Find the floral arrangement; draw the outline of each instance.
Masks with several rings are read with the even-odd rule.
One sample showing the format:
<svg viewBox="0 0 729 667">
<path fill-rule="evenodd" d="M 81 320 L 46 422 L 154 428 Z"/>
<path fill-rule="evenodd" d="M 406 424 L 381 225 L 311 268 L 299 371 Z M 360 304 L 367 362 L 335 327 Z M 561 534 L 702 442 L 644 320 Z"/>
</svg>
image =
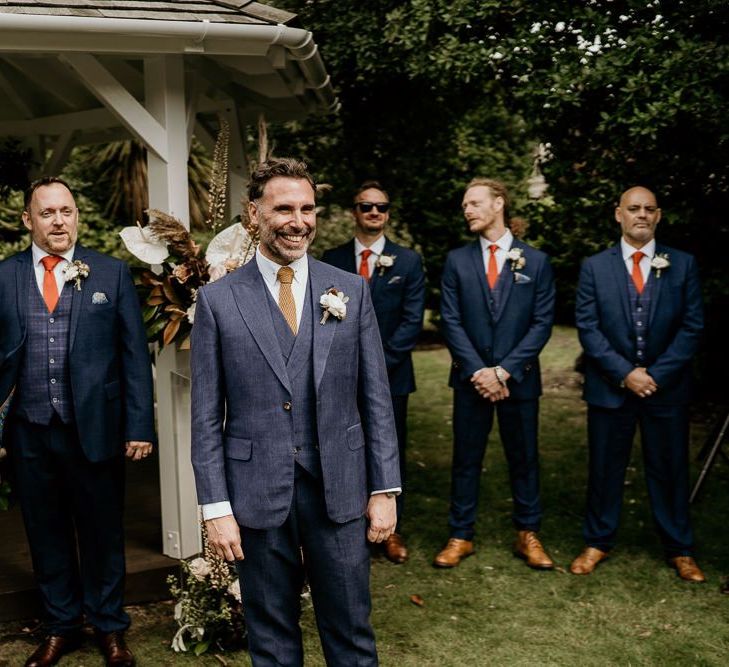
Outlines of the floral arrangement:
<svg viewBox="0 0 729 667">
<path fill-rule="evenodd" d="M 650 265 L 656 272 L 656 279 L 660 278 L 662 271 L 668 269 L 671 265 L 668 253 L 657 253 L 651 261 Z"/>
<path fill-rule="evenodd" d="M 234 566 L 217 556 L 208 543 L 206 531 L 202 525 L 203 551 L 202 555 L 192 559 L 181 561 L 180 578 L 172 575 L 168 578 L 169 590 L 176 601 L 174 617 L 179 627 L 171 642 L 171 648 L 176 652 L 191 652 L 198 657 L 211 649 L 221 651 L 242 649 L 246 646 L 247 635 L 243 614 L 240 584 Z"/>
<path fill-rule="evenodd" d="M 77 291 L 81 291 L 81 286 L 82 280 L 87 278 L 90 273 L 90 267 L 85 263 L 79 260 L 74 260 L 63 269 L 64 279 L 65 282 L 74 282 Z"/>
<path fill-rule="evenodd" d="M 330 316 L 331 315 L 342 321 L 346 316 L 346 305 L 349 299 L 344 293 L 333 287 L 327 290 L 320 298 L 320 305 L 322 308 L 322 317 L 319 324 L 324 325 Z"/>
<path fill-rule="evenodd" d="M 507 254 L 507 258 L 511 265 L 511 270 L 514 272 L 520 270 L 524 268 L 526 264 L 526 260 L 524 256 L 523 249 L 516 247 L 512 247 Z"/>
<path fill-rule="evenodd" d="M 166 345 L 176 343 L 183 349 L 189 349 L 191 328 L 193 324 L 198 290 L 204 285 L 214 281 L 243 265 L 253 257 L 258 240 L 257 230 L 240 222 L 235 222 L 221 231 L 227 185 L 229 128 L 226 121 L 222 120 L 215 147 L 209 191 L 209 214 L 205 224 L 215 235 L 209 243 L 205 254 L 201 257 L 201 247 L 181 222 L 172 216 L 155 209 L 148 210 L 149 223 L 144 227 L 140 225 L 123 228 L 120 235 L 127 248 L 136 258 L 158 269 L 146 269 L 136 272 L 136 280 L 143 307 L 143 315 L 149 341 Z"/>
</svg>

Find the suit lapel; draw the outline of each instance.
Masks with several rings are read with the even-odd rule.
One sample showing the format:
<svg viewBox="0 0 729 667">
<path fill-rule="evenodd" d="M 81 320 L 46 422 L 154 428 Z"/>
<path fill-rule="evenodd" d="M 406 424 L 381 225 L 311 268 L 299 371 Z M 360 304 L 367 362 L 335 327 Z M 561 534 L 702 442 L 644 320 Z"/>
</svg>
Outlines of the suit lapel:
<svg viewBox="0 0 729 667">
<path fill-rule="evenodd" d="M 351 273 L 357 273 L 354 238 L 341 247 L 341 262 L 338 268 L 340 268 Z"/>
<path fill-rule="evenodd" d="M 284 360 L 277 343 L 277 337 L 266 295 L 267 287 L 259 271 L 255 258 L 240 269 L 240 280 L 231 284 L 230 288 L 239 311 L 264 357 L 279 380 L 286 389 L 291 391 L 291 384 L 285 367 Z"/>
<path fill-rule="evenodd" d="M 611 249 L 611 267 L 615 282 L 618 287 L 619 299 L 621 303 L 626 321 L 632 327 L 632 318 L 629 300 L 628 279 L 629 279 L 625 263 L 622 256 L 621 246 L 618 244 Z"/>
<path fill-rule="evenodd" d="M 80 291 L 77 290 L 74 282 L 69 283 L 67 287 L 64 284 L 64 289 L 72 289 L 71 315 L 69 333 L 69 346 L 68 348 L 69 354 L 73 349 L 76 333 L 79 323 L 87 280 L 82 279 L 80 283 Z M 88 254 L 83 246 L 77 244 L 74 251 L 73 260 L 85 261 Z M 94 267 L 89 267 L 89 277 Z"/>
<path fill-rule="evenodd" d="M 25 339 L 27 315 L 27 306 L 31 281 L 35 278 L 32 259 L 32 250 L 29 248 L 17 256 L 17 260 L 19 265 L 16 275 L 16 306 L 22 334 Z"/>
<path fill-rule="evenodd" d="M 494 320 L 498 321 L 504 312 L 505 306 L 508 301 L 514 281 L 514 277 L 511 268 L 511 262 L 507 258 L 502 268 L 499 278 L 501 292 L 499 300 L 498 309 L 494 316 Z M 511 248 L 523 246 L 515 239 L 513 239 Z"/>
<path fill-rule="evenodd" d="M 665 281 L 665 276 L 658 278 L 654 270 L 652 268 L 649 274 L 649 278 L 652 282 L 652 289 L 649 319 L 649 325 L 653 320 L 654 316 L 657 311 L 657 306 L 663 290 L 662 288 Z M 657 244 L 655 250 L 655 255 L 665 252 L 665 248 L 659 247 Z"/>
<path fill-rule="evenodd" d="M 386 284 L 388 271 L 394 270 L 394 266 L 391 268 L 386 270 L 384 275 L 380 275 L 380 268 L 375 267 L 369 283 L 371 292 L 373 299 L 376 291 L 380 290 L 382 285 Z M 396 250 L 395 246 L 386 237 L 382 255 L 391 255 L 395 254 Z"/>
<path fill-rule="evenodd" d="M 480 241 L 477 239 L 470 247 L 470 254 L 472 265 L 477 277 L 477 280 L 481 288 L 483 300 L 482 302 L 484 311 L 490 320 L 493 319 L 490 308 L 488 306 L 490 295 L 485 272 L 481 249 Z"/>
<path fill-rule="evenodd" d="M 313 361 L 315 387 L 317 391 L 323 376 L 334 334 L 338 326 L 339 320 L 332 315 L 328 318 L 325 324 L 321 325 L 321 307 L 319 301 L 322 294 L 332 287 L 338 287 L 327 269 L 326 265 L 309 257 L 308 262 L 312 313 Z"/>
</svg>

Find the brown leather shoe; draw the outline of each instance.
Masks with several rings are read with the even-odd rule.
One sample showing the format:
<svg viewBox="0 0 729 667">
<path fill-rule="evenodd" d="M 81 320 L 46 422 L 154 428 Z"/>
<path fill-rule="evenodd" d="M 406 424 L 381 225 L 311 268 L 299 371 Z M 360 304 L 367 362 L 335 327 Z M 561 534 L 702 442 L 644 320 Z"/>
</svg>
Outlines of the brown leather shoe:
<svg viewBox="0 0 729 667">
<path fill-rule="evenodd" d="M 472 541 L 456 538 L 450 538 L 445 546 L 436 556 L 433 562 L 433 566 L 444 568 L 451 568 L 456 566 L 465 558 L 471 555 L 475 552 Z"/>
<path fill-rule="evenodd" d="M 519 530 L 517 536 L 513 549 L 515 555 L 525 560 L 527 565 L 532 568 L 545 570 L 554 568 L 554 563 L 544 549 L 535 531 Z"/>
<path fill-rule="evenodd" d="M 384 543 L 384 551 L 387 558 L 392 562 L 396 564 L 401 564 L 407 561 L 409 554 L 402 536 L 397 533 L 393 533 Z"/>
<path fill-rule="evenodd" d="M 70 637 L 55 635 L 49 635 L 38 647 L 25 663 L 25 667 L 48 667 L 57 664 L 62 656 L 75 650 L 80 646 L 80 639 L 74 636 Z"/>
<path fill-rule="evenodd" d="M 132 667 L 135 663 L 133 655 L 127 646 L 122 631 L 108 633 L 98 633 L 97 636 L 100 648 L 106 660 L 107 667 Z"/>
<path fill-rule="evenodd" d="M 608 557 L 608 553 L 593 547 L 585 547 L 578 557 L 575 558 L 570 567 L 570 572 L 577 575 L 587 575 L 592 573 L 597 565 L 599 563 Z"/>
<path fill-rule="evenodd" d="M 689 556 L 680 556 L 678 557 L 670 558 L 669 561 L 670 566 L 677 570 L 678 576 L 684 580 L 697 583 L 702 583 L 706 581 L 705 576 L 693 558 Z"/>
</svg>

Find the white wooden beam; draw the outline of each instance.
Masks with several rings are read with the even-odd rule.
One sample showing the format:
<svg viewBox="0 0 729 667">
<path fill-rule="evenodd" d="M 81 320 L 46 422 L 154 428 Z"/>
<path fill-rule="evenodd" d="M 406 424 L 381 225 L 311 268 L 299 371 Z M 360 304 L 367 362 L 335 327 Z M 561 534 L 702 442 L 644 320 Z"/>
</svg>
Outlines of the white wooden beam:
<svg viewBox="0 0 729 667">
<path fill-rule="evenodd" d="M 69 131 L 92 129 L 101 129 L 119 127 L 120 123 L 114 114 L 105 108 L 87 110 L 17 121 L 0 121 L 0 135 L 27 136 L 44 135 L 57 136 Z"/>
<path fill-rule="evenodd" d="M 21 113 L 23 117 L 29 119 L 34 117 L 33 104 L 27 100 L 22 89 L 12 83 L 0 69 L 0 93 Z"/>
<path fill-rule="evenodd" d="M 164 160 L 168 158 L 164 127 L 146 110 L 93 55 L 66 53 L 59 56 L 62 62 L 66 63 L 86 86 L 119 120 L 125 126 L 150 150 Z"/>
</svg>

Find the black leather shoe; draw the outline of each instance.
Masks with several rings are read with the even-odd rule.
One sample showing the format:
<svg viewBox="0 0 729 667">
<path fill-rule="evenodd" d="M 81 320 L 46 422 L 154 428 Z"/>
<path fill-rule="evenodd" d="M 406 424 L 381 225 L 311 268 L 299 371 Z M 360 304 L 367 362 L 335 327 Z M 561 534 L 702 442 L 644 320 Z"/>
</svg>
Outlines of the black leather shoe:
<svg viewBox="0 0 729 667">
<path fill-rule="evenodd" d="M 80 638 L 77 636 L 71 636 L 49 635 L 38 647 L 25 663 L 25 667 L 49 667 L 57 664 L 62 656 L 75 650 L 80 646 Z"/>
</svg>

